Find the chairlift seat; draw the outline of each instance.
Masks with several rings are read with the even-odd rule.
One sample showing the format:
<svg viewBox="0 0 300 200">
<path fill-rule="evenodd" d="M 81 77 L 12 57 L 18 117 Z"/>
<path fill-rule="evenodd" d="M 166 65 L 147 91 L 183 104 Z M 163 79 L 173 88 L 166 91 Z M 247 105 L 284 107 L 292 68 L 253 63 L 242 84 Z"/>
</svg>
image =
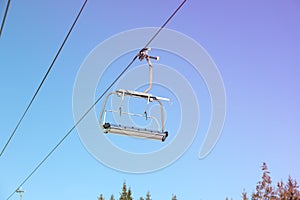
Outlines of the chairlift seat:
<svg viewBox="0 0 300 200">
<path fill-rule="evenodd" d="M 166 131 L 162 132 L 154 130 L 145 129 L 133 127 L 129 127 L 120 125 L 117 125 L 109 123 L 103 123 L 104 133 L 108 133 L 115 134 L 130 136 L 139 138 L 143 138 L 157 140 L 164 142 L 168 135 L 168 132 Z"/>
<path fill-rule="evenodd" d="M 115 92 L 111 92 L 107 95 L 103 105 L 99 120 L 101 121 L 100 125 L 104 133 L 111 133 L 130 136 L 135 137 L 149 139 L 164 141 L 168 135 L 168 131 L 164 131 L 164 112 L 163 105 L 161 101 L 171 101 L 167 98 L 155 96 L 148 93 L 152 87 L 152 64 L 150 60 L 151 59 L 159 60 L 159 57 L 151 56 L 147 55 L 150 48 L 144 48 L 139 52 L 138 56 L 140 60 L 146 59 L 148 63 L 149 67 L 149 87 L 143 92 L 121 89 L 116 90 Z M 126 126 L 111 124 L 106 121 L 106 112 L 115 113 L 119 113 L 121 117 L 121 115 L 125 114 L 130 116 L 145 117 L 146 120 L 150 118 L 156 122 L 157 126 L 157 130 L 152 130 L 134 127 L 130 127 Z M 137 98 L 141 98 L 147 101 L 145 110 L 144 110 L 143 114 L 139 113 L 131 113 L 122 111 L 122 104 L 126 96 Z M 160 106 L 161 116 L 161 127 L 159 124 L 157 118 L 153 116 L 149 116 L 146 111 L 149 103 L 154 101 L 158 102 Z M 119 106 L 119 110 L 113 110 L 115 109 L 107 110 L 105 109 L 107 101 L 110 95 L 116 95 L 121 98 L 121 102 Z"/>
</svg>

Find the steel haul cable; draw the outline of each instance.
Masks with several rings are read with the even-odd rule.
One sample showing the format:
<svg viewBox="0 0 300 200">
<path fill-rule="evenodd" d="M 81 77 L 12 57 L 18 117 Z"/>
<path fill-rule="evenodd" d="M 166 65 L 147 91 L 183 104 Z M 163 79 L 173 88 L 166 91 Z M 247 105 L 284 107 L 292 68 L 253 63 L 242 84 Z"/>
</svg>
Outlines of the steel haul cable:
<svg viewBox="0 0 300 200">
<path fill-rule="evenodd" d="M 0 38 L 4 27 L 4 26 L 6 19 L 7 14 L 9 9 L 10 3 L 11 0 L 7 0 L 9 1 L 7 2 L 5 11 L 3 19 L 1 24 L 0 33 Z"/>
<path fill-rule="evenodd" d="M 56 61 L 65 44 L 68 39 L 80 16 L 87 2 L 87 0 L 85 0 L 85 1 L 75 19 L 63 42 L 61 45 L 48 69 L 39 85 L 30 101 L 21 117 L 18 122 L 10 136 L 3 148 L 0 154 L 0 158 L 1 157 L 11 140 L 15 134 L 20 125 L 28 111 L 36 97 L 41 88 L 50 72 Z"/>
<path fill-rule="evenodd" d="M 9 200 L 13 195 L 17 189 L 22 187 L 30 178 L 41 166 L 53 153 L 63 142 L 72 132 L 76 127 L 86 116 L 93 108 L 103 97 L 112 87 L 118 80 L 129 68 L 134 62 L 138 57 L 138 53 L 132 60 L 123 70 L 111 84 L 106 89 L 90 107 L 83 115 L 73 126 L 59 142 L 54 147 L 44 158 L 36 167 L 21 183 L 16 189 L 6 200 Z M 168 23 L 175 15 L 185 3 L 188 0 L 184 0 L 172 14 L 166 21 L 158 30 L 145 46 L 143 49 L 147 47 L 155 38 Z"/>
</svg>

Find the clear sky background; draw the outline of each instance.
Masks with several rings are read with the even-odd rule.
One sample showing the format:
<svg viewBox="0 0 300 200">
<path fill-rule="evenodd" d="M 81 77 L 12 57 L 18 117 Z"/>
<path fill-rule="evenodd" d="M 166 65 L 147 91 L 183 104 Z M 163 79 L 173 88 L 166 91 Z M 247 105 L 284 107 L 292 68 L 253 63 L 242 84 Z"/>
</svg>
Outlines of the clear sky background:
<svg viewBox="0 0 300 200">
<path fill-rule="evenodd" d="M 300 2 L 296 0 L 255 0 L 203 1 L 189 0 L 182 9 L 167 26 L 192 38 L 204 47 L 218 66 L 224 82 L 227 98 L 227 114 L 224 128 L 220 139 L 212 152 L 203 160 L 198 159 L 199 149 L 204 137 L 201 127 L 192 145 L 180 159 L 167 168 L 147 174 L 132 174 L 120 172 L 107 167 L 96 160 L 85 150 L 75 130 L 67 139 L 23 187 L 26 192 L 22 199 L 45 199 L 95 199 L 101 192 L 108 199 L 112 193 L 117 199 L 124 180 L 131 188 L 136 199 L 150 191 L 153 199 L 171 199 L 172 194 L 176 194 L 179 199 L 223 199 L 227 196 L 240 200 L 243 189 L 250 193 L 255 190 L 255 185 L 261 176 L 260 164 L 267 161 L 273 181 L 285 180 L 290 175 L 299 181 L 300 177 L 299 145 L 300 93 L 299 89 L 300 61 Z M 112 1 L 89 1 L 67 43 L 34 103 L 0 161 L 0 199 L 6 199 L 68 130 L 73 126 L 72 99 L 73 86 L 77 72 L 84 59 L 94 47 L 112 35 L 133 28 L 160 26 L 181 2 L 177 0 L 159 1 Z M 39 1 L 30 0 L 26 1 L 12 1 L 3 33 L 0 40 L 0 146 L 3 146 L 24 110 L 61 44 L 83 1 Z M 190 82 L 196 89 L 198 82 Z M 20 199 L 16 193 L 11 199 Z M 1 1 L 1 18 L 4 11 Z"/>
</svg>

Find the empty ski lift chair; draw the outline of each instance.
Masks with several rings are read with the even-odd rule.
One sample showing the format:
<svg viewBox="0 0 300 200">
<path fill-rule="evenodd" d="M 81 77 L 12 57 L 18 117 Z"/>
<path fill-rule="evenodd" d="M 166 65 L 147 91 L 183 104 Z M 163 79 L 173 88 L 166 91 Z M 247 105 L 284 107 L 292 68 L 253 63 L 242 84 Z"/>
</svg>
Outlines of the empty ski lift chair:
<svg viewBox="0 0 300 200">
<path fill-rule="evenodd" d="M 144 58 L 148 61 L 150 78 L 149 86 L 144 92 L 132 91 L 131 90 L 119 89 L 114 92 L 110 92 L 106 97 L 100 116 L 100 125 L 104 133 L 118 134 L 128 136 L 149 139 L 164 141 L 168 135 L 168 131 L 165 131 L 164 126 L 164 112 L 163 105 L 161 101 L 169 101 L 169 98 L 158 97 L 148 93 L 152 87 L 152 64 L 150 59 L 158 60 L 160 58 L 147 55 L 150 48 L 144 48 L 139 52 L 138 57 L 141 62 Z M 119 110 L 110 110 L 106 109 L 106 105 L 108 100 L 111 95 L 115 95 L 121 98 L 121 105 L 126 95 L 132 98 L 141 98 L 146 100 L 147 104 L 145 109 L 143 113 L 135 113 L 123 112 L 120 105 Z M 144 128 L 125 126 L 127 125 L 114 124 L 106 121 L 106 113 L 118 113 L 121 115 L 119 116 L 126 115 L 140 117 L 147 119 L 152 119 L 156 124 L 157 128 L 156 130 L 152 130 Z M 148 104 L 153 102 L 158 102 L 160 106 L 160 121 L 155 117 L 147 114 L 147 110 Z"/>
</svg>

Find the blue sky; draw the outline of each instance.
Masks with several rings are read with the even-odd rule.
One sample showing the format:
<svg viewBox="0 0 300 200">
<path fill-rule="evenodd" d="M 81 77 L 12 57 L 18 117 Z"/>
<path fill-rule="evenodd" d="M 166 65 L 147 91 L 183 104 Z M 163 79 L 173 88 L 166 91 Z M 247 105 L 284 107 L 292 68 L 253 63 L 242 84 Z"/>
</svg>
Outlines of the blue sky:
<svg viewBox="0 0 300 200">
<path fill-rule="evenodd" d="M 138 198 L 150 191 L 153 199 L 171 199 L 171 194 L 176 194 L 179 199 L 225 199 L 226 196 L 239 199 L 243 189 L 251 193 L 261 175 L 259 166 L 266 161 L 274 181 L 285 179 L 290 175 L 300 181 L 299 142 L 300 96 L 299 92 L 300 56 L 300 3 L 296 0 L 236 1 L 200 1 L 190 0 L 167 26 L 192 38 L 205 48 L 218 67 L 224 82 L 227 99 L 227 115 L 222 135 L 212 152 L 203 160 L 198 159 L 199 148 L 202 143 L 209 116 L 205 108 L 208 93 L 202 90 L 201 82 L 191 78 L 191 84 L 196 91 L 198 99 L 204 99 L 204 103 L 199 101 L 204 110 L 203 120 L 194 142 L 181 158 L 166 168 L 146 174 L 131 174 L 114 170 L 102 164 L 89 154 L 75 130 L 67 139 L 23 187 L 26 192 L 23 199 L 94 199 L 102 192 L 107 199 L 112 193 L 117 197 L 124 179 L 132 189 L 134 197 Z M 84 60 L 97 45 L 114 34 L 134 28 L 160 26 L 180 3 L 180 1 L 162 1 L 155 0 L 148 3 L 133 1 L 89 1 L 67 43 L 32 107 L 0 161 L 0 199 L 6 199 L 58 141 L 74 124 L 72 108 L 72 94 L 77 72 Z M 24 110 L 61 44 L 83 1 L 35 1 L 12 1 L 3 33 L 0 39 L 0 89 L 1 93 L 0 116 L 0 147 L 4 144 Z M 125 140 L 128 145 L 139 140 Z M 10 199 L 19 199 L 16 194 Z"/>
</svg>

